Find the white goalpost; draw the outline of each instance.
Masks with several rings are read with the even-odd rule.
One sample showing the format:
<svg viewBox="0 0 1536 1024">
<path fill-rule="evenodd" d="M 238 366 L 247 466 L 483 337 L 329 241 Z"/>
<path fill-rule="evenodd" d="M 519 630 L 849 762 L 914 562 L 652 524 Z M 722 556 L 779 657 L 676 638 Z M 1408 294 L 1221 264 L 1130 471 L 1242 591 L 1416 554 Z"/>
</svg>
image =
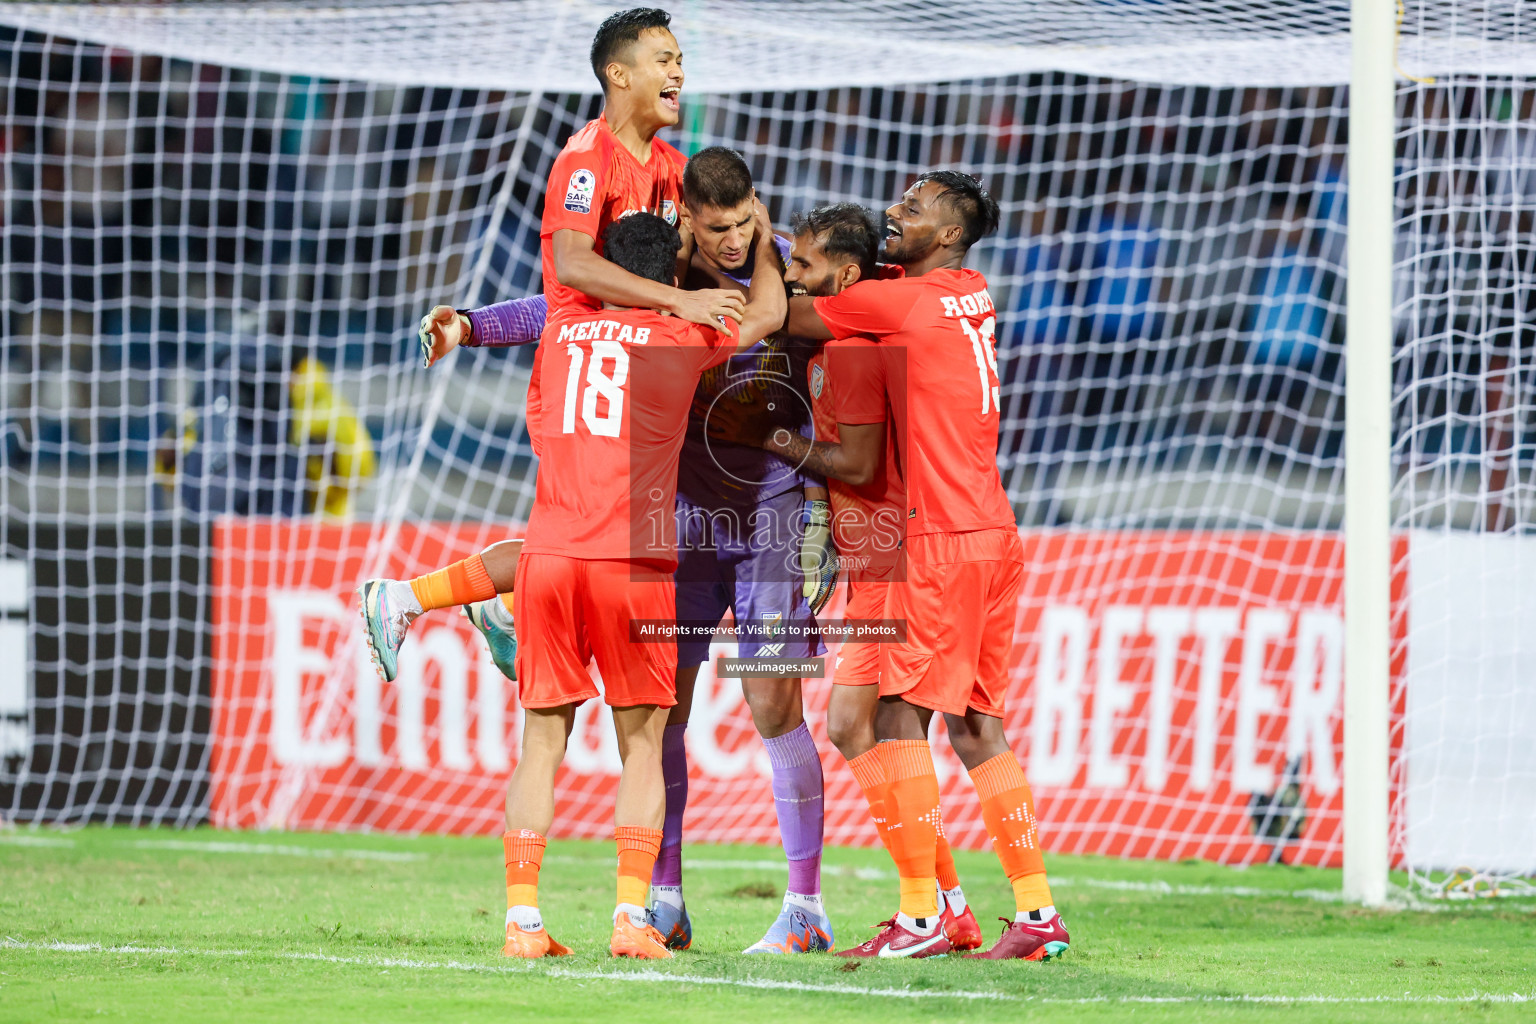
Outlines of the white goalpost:
<svg viewBox="0 0 1536 1024">
<path fill-rule="evenodd" d="M 1393 0 L 1352 0 L 1351 39 L 1347 317 L 1347 369 L 1345 511 L 1344 802 L 1344 894 L 1347 899 L 1374 906 L 1386 902 L 1388 881 L 1390 597 L 1392 306 L 1396 20 Z"/>
<path fill-rule="evenodd" d="M 664 136 L 687 153 L 717 143 L 743 152 L 777 223 L 822 202 L 853 200 L 880 210 L 921 171 L 948 165 L 980 175 L 1002 207 L 1002 229 L 972 251 L 998 307 L 999 469 L 1019 522 L 1029 568 L 1017 618 L 1009 728 L 1036 796 L 1050 852 L 1343 867 L 1346 898 L 1373 906 L 1408 892 L 1455 896 L 1520 891 L 1536 873 L 1536 654 L 1525 627 L 1536 609 L 1536 115 L 1536 10 L 1512 0 L 1191 0 L 1187 2 L 695 0 L 672 11 L 689 70 L 681 123 Z M 519 533 L 532 500 L 535 463 L 523 416 L 530 351 L 464 350 L 427 372 L 415 358 L 414 323 L 433 304 L 477 305 L 540 291 L 538 223 L 548 169 L 566 138 L 601 109 L 586 47 L 612 3 L 589 0 L 261 0 L 188 4 L 0 2 L 0 221 L 0 822 L 493 832 L 521 726 L 515 694 L 458 618 L 434 614 L 414 627 L 396 683 L 380 685 L 361 651 L 348 594 L 364 575 L 412 576 Z M 735 683 L 704 670 L 690 727 L 689 841 L 776 841 L 765 759 Z M 585 706 L 557 785 L 564 834 L 605 836 L 618 759 L 602 707 Z M 825 683 L 808 685 L 808 721 L 826 753 L 828 842 L 873 843 L 866 803 L 825 741 Z M 935 744 L 951 840 L 980 847 L 987 835 L 957 760 Z"/>
</svg>

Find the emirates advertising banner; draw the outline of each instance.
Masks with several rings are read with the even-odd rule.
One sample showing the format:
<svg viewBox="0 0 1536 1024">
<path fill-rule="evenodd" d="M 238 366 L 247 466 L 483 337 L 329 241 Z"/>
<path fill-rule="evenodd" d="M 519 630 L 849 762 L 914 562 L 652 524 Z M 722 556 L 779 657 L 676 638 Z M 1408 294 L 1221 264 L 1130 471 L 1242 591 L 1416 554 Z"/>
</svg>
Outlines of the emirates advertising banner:
<svg viewBox="0 0 1536 1024">
<path fill-rule="evenodd" d="M 1007 727 L 1036 796 L 1043 844 L 1051 851 L 1243 863 L 1267 860 L 1326 865 L 1341 863 L 1343 617 L 1342 539 L 1333 533 L 1023 531 L 1026 572 L 1015 625 Z M 405 578 L 467 556 L 496 539 L 483 526 L 403 525 L 386 550 L 410 553 L 373 566 L 379 527 L 231 518 L 215 529 L 213 821 L 220 826 L 493 834 L 500 831 L 505 782 L 517 758 L 521 721 L 515 683 L 502 678 L 469 623 L 454 610 L 432 611 L 413 624 L 393 683 L 380 682 L 365 653 L 354 590 L 367 573 Z M 722 636 L 700 674 L 687 735 L 691 782 L 684 841 L 778 843 L 767 761 L 735 679 L 718 677 L 715 666 L 735 648 Z M 620 763 L 609 714 L 599 700 L 581 706 L 557 785 L 555 836 L 607 837 Z M 825 733 L 825 711 L 838 660 L 834 642 L 822 678 L 805 681 L 806 715 L 823 755 L 829 844 L 876 844 L 863 795 Z M 936 720 L 933 735 L 947 834 L 961 848 L 984 848 L 988 840 L 973 790 Z"/>
</svg>

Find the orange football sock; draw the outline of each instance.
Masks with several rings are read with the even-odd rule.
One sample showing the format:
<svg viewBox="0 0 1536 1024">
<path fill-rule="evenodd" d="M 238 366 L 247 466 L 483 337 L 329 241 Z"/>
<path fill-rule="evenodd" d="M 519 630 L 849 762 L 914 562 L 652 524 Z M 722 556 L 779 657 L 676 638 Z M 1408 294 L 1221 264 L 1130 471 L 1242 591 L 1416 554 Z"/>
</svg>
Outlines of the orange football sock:
<svg viewBox="0 0 1536 1024">
<path fill-rule="evenodd" d="M 414 594 L 424 611 L 488 600 L 497 594 L 480 555 L 475 555 L 446 567 L 409 581 Z"/>
<path fill-rule="evenodd" d="M 885 777 L 883 764 L 879 761 L 878 746 L 847 762 L 865 795 L 882 844 L 890 851 L 888 835 L 890 830 L 889 799 L 890 782 Z M 961 887 L 952 852 L 945 835 L 940 830 L 936 845 L 936 870 L 939 887 L 947 891 Z"/>
<path fill-rule="evenodd" d="M 537 887 L 542 858 L 547 842 L 544 836 L 530 829 L 504 832 L 504 855 L 508 906 L 538 907 Z"/>
<path fill-rule="evenodd" d="M 889 801 L 889 785 L 877 746 L 847 762 L 869 804 L 872 818 L 880 840 L 887 852 L 891 852 L 889 837 L 890 826 Z"/>
<path fill-rule="evenodd" d="M 889 840 L 891 854 L 897 868 L 901 889 L 900 912 L 917 919 L 936 916 L 938 912 L 936 885 L 936 846 L 941 823 L 938 782 L 927 740 L 882 741 L 877 746 L 890 785 L 889 802 L 891 825 Z"/>
<path fill-rule="evenodd" d="M 1039 846 L 1037 824 L 1031 790 L 1015 755 L 1009 752 L 992 758 L 973 769 L 970 774 L 979 795 L 983 817 L 996 853 L 1015 892 L 1017 910 L 1022 913 L 1053 904 L 1046 878 L 1044 860 Z"/>
<path fill-rule="evenodd" d="M 939 888 L 947 891 L 959 888 L 960 884 L 951 849 L 946 837 L 941 828 L 937 835 L 936 850 L 936 875 Z"/>
<path fill-rule="evenodd" d="M 645 907 L 655 862 L 658 856 L 663 835 L 662 830 L 632 826 L 617 826 L 615 830 L 618 865 L 617 890 L 617 904 Z"/>
</svg>

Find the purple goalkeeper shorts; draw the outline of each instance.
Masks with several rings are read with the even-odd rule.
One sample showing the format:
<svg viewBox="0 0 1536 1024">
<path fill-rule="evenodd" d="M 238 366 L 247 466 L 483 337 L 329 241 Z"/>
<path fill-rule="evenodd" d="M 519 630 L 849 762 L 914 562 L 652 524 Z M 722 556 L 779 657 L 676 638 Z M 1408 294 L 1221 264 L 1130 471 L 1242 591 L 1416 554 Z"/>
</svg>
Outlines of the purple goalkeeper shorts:
<svg viewBox="0 0 1536 1024">
<path fill-rule="evenodd" d="M 739 630 L 738 657 L 808 658 L 826 653 L 803 592 L 803 576 L 799 566 L 804 497 L 798 488 L 764 500 L 743 513 L 728 509 L 712 511 L 677 498 L 676 517 L 679 562 L 675 573 L 677 618 L 680 623 L 713 628 L 731 608 Z M 695 666 L 707 660 L 710 642 L 707 636 L 680 639 L 678 646 L 678 667 Z"/>
</svg>

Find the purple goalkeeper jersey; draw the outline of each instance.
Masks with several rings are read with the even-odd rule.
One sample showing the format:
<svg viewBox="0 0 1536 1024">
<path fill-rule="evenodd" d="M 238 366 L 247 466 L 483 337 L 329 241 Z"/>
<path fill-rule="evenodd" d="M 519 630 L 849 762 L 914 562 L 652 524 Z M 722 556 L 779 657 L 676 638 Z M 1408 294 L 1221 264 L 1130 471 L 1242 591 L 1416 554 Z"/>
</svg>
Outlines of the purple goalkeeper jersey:
<svg viewBox="0 0 1536 1024">
<path fill-rule="evenodd" d="M 823 481 L 796 469 L 777 456 L 761 449 L 706 439 L 702 417 L 695 411 L 690 416 L 679 465 L 678 497 L 703 508 L 745 510 L 779 494 Z M 706 409 L 722 392 L 749 387 L 764 391 L 777 406 L 791 410 L 790 421 L 804 436 L 812 436 L 807 366 L 816 346 L 778 332 L 704 374 L 696 391 Z M 472 324 L 472 346 L 502 346 L 537 342 L 544 325 L 548 305 L 543 294 L 498 303 L 466 313 Z M 750 263 L 739 272 L 727 275 L 744 287 L 750 284 Z M 780 257 L 787 264 L 790 241 L 776 236 Z"/>
</svg>

